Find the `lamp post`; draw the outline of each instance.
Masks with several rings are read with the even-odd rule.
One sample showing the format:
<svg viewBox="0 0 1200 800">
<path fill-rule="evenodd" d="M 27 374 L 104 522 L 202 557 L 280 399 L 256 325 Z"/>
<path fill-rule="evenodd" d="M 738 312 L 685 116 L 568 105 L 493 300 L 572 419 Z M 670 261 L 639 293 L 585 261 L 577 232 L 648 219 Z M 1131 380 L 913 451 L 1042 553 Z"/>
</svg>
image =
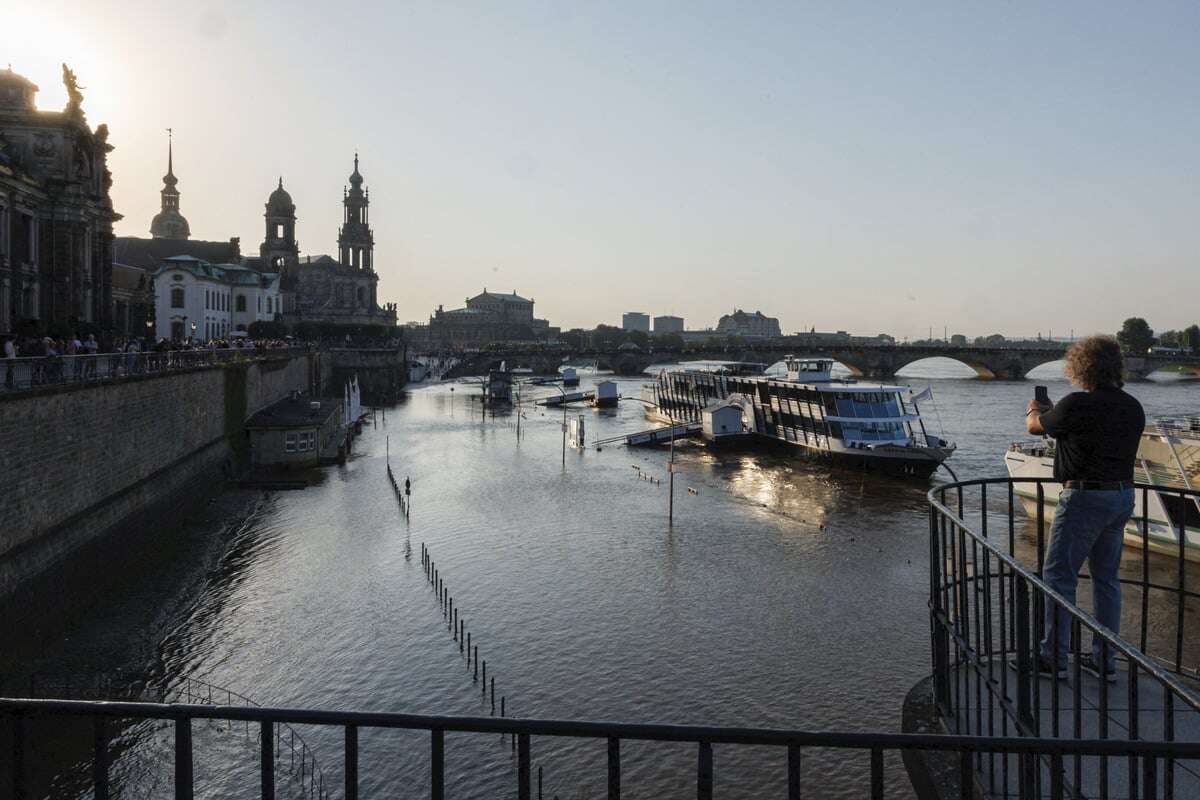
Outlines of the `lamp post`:
<svg viewBox="0 0 1200 800">
<path fill-rule="evenodd" d="M 562 406 L 563 410 L 562 433 L 562 465 L 565 470 L 566 435 L 567 429 L 567 413 L 566 394 L 565 389 L 557 384 L 553 384 L 555 388 L 559 391 L 563 399 Z"/>
</svg>

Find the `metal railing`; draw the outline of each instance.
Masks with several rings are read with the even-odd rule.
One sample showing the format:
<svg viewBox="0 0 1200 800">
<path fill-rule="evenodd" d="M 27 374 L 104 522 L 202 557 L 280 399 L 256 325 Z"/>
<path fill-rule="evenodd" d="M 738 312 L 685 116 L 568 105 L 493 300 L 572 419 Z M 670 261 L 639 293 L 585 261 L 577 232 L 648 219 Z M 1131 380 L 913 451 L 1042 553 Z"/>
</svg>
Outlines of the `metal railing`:
<svg viewBox="0 0 1200 800">
<path fill-rule="evenodd" d="M 918 734 L 827 733 L 748 728 L 658 725 L 478 717 L 429 716 L 394 713 L 341 712 L 254 707 L 20 699 L 0 699 L 0 717 L 9 726 L 12 743 L 11 781 L 5 789 L 14 800 L 26 800 L 26 727 L 28 719 L 69 717 L 90 719 L 95 729 L 92 768 L 95 800 L 110 800 L 106 728 L 113 719 L 166 719 L 174 723 L 174 797 L 178 800 L 193 800 L 193 720 L 212 720 L 257 723 L 260 729 L 260 795 L 266 800 L 275 798 L 274 729 L 280 724 L 341 727 L 343 734 L 344 798 L 352 800 L 359 798 L 359 731 L 366 729 L 421 730 L 429 732 L 430 798 L 443 800 L 445 792 L 446 733 L 503 734 L 517 740 L 517 800 L 531 800 L 532 737 L 567 737 L 599 739 L 607 743 L 607 798 L 619 800 L 622 789 L 622 742 L 633 741 L 689 743 L 696 745 L 696 798 L 710 800 L 713 795 L 716 744 L 785 748 L 788 800 L 800 799 L 804 748 L 828 748 L 862 753 L 869 766 L 871 800 L 884 798 L 884 753 L 918 751 L 951 753 L 958 761 L 961 799 L 975 797 L 973 773 L 976 754 L 1059 760 L 1070 757 L 1127 757 L 1141 761 L 1148 775 L 1155 774 L 1159 760 L 1200 760 L 1200 743 L 1180 742 L 1172 743 Z M 1051 797 L 1064 798 L 1062 781 L 1051 783 Z"/>
<path fill-rule="evenodd" d="M 227 363 L 302 354 L 308 351 L 303 347 L 281 348 L 234 348 L 114 353 L 79 355 L 46 356 L 0 359 L 0 393 L 33 389 L 43 386 L 74 384 L 186 370 Z"/>
<path fill-rule="evenodd" d="M 1084 753 L 1016 757 L 976 754 L 975 766 L 979 780 L 988 791 L 1025 798 L 1041 797 L 1047 782 L 1054 797 L 1109 797 L 1113 782 L 1125 785 L 1129 798 L 1173 798 L 1179 777 L 1197 780 L 1193 769 L 1184 774 L 1172 753 L 1181 716 L 1200 712 L 1200 696 L 1184 680 L 1195 673 L 1187 646 L 1185 610 L 1200 595 L 1188 588 L 1185 526 L 1180 522 L 1177 549 L 1163 556 L 1151 543 L 1151 524 L 1146 511 L 1151 492 L 1183 497 L 1197 492 L 1137 484 L 1142 511 L 1136 522 L 1140 547 L 1125 549 L 1140 554 L 1140 572 L 1120 578 L 1124 594 L 1138 595 L 1136 645 L 1100 624 L 1097 619 L 1050 588 L 1041 578 L 1052 511 L 1045 495 L 1050 479 L 1016 478 L 966 481 L 940 486 L 930 491 L 930 602 L 934 695 L 940 711 L 957 732 L 979 736 L 1051 737 L 1062 742 L 1092 736 L 1104 742 L 1146 745 L 1141 762 L 1130 752 L 1117 768 L 1108 755 L 1090 761 Z M 1065 636 L 1073 652 L 1080 653 L 1084 630 L 1099 646 L 1102 664 L 1110 653 L 1122 661 L 1123 700 L 1105 679 L 1084 682 L 1080 658 L 1061 665 L 1055 649 L 1054 669 L 1068 672 L 1068 689 L 1061 680 L 1038 676 L 1039 644 L 1044 637 L 1057 646 Z M 1174 636 L 1164 635 L 1150 611 L 1153 603 L 1157 614 L 1174 617 Z M 1062 610 L 1052 615 L 1050 636 L 1046 638 L 1047 605 Z M 1068 630 L 1059 630 L 1062 612 L 1069 621 Z M 1175 573 L 1173 584 L 1160 576 Z M 1023 498 L 1035 507 L 1026 513 Z"/>
<path fill-rule="evenodd" d="M 172 682 L 133 673 L 96 673 L 86 679 L 66 674 L 35 673 L 29 677 L 30 698 L 98 701 L 172 703 L 258 707 L 258 703 L 244 695 L 190 676 Z M 279 766 L 283 766 L 302 797 L 317 800 L 329 800 L 330 790 L 313 750 L 295 728 L 286 724 L 275 725 L 274 754 Z M 244 733 L 247 740 L 256 739 L 261 730 L 252 733 L 250 722 L 246 721 Z M 232 734 L 233 725 L 225 729 Z M 286 765 L 282 760 L 286 754 Z"/>
</svg>

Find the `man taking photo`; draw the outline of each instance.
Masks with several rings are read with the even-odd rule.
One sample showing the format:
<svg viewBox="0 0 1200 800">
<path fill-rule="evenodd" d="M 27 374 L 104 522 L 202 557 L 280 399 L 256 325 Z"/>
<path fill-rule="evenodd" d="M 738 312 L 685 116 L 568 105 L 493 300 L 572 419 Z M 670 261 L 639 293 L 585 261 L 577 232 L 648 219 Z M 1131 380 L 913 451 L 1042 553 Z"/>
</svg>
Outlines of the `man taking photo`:
<svg viewBox="0 0 1200 800">
<path fill-rule="evenodd" d="M 1140 402 L 1123 390 L 1123 362 L 1119 344 L 1111 337 L 1092 335 L 1073 345 L 1066 354 L 1066 376 L 1083 390 L 1069 394 L 1056 404 L 1031 401 L 1025 418 L 1028 433 L 1053 437 L 1057 443 L 1053 477 L 1063 485 L 1051 528 L 1051 538 L 1043 572 L 1046 584 L 1074 604 L 1079 570 L 1087 559 L 1092 583 L 1094 617 L 1114 633 L 1119 632 L 1121 595 L 1119 572 L 1125 526 L 1134 509 L 1133 469 L 1146 418 Z M 1040 642 L 1039 673 L 1065 681 L 1071 628 L 1069 613 L 1053 603 L 1046 603 L 1045 638 Z M 1091 654 L 1078 654 L 1081 668 L 1112 683 L 1116 678 L 1115 654 L 1109 650 L 1102 659 L 1100 640 L 1093 639 Z"/>
</svg>

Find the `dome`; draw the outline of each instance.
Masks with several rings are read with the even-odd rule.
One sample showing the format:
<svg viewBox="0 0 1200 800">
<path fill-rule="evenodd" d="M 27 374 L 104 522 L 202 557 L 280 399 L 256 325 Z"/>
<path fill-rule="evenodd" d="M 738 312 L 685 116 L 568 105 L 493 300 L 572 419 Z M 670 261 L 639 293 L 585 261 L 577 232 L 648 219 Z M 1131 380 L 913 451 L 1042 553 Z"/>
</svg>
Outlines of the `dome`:
<svg viewBox="0 0 1200 800">
<path fill-rule="evenodd" d="M 349 177 L 350 184 L 355 188 L 361 187 L 363 180 L 363 176 L 360 174 L 358 162 L 359 161 L 357 151 L 354 158 L 354 170 Z"/>
<path fill-rule="evenodd" d="M 282 179 L 280 178 L 278 188 L 273 191 L 269 197 L 267 205 L 268 213 L 294 214 L 295 208 L 294 204 L 290 195 L 282 186 Z"/>
<path fill-rule="evenodd" d="M 164 239 L 185 240 L 190 237 L 190 230 L 188 222 L 177 210 L 168 208 L 155 215 L 152 221 L 150 231 L 154 239 Z"/>
</svg>

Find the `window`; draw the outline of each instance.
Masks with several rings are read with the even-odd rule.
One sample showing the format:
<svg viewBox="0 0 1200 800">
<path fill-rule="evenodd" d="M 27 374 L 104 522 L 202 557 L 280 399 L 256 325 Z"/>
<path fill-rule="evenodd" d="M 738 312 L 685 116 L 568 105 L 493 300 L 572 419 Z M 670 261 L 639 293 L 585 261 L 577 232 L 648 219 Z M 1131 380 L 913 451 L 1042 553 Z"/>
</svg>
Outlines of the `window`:
<svg viewBox="0 0 1200 800">
<path fill-rule="evenodd" d="M 272 298 L 268 297 L 267 300 L 267 311 L 268 313 L 272 313 Z"/>
<path fill-rule="evenodd" d="M 298 435 L 297 433 L 292 432 L 285 434 L 285 452 L 296 452 Z"/>
<path fill-rule="evenodd" d="M 170 295 L 172 308 L 185 308 L 185 296 L 184 289 L 180 287 L 175 287 L 171 289 Z"/>
<path fill-rule="evenodd" d="M 284 234 L 284 227 L 283 223 L 275 223 L 275 230 L 274 237 L 278 239 L 283 238 Z"/>
<path fill-rule="evenodd" d="M 257 310 L 260 314 L 262 311 L 262 298 L 260 295 L 257 299 Z"/>
<path fill-rule="evenodd" d="M 236 311 L 241 312 L 246 312 L 246 297 L 239 294 L 236 298 Z"/>
</svg>

